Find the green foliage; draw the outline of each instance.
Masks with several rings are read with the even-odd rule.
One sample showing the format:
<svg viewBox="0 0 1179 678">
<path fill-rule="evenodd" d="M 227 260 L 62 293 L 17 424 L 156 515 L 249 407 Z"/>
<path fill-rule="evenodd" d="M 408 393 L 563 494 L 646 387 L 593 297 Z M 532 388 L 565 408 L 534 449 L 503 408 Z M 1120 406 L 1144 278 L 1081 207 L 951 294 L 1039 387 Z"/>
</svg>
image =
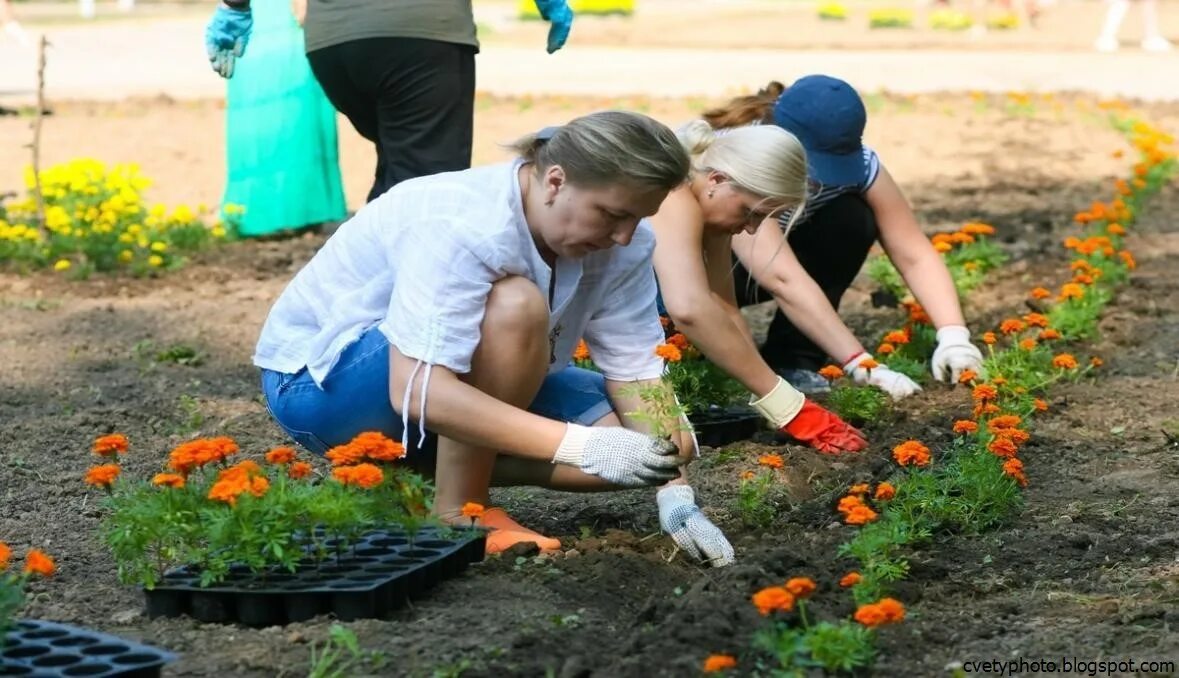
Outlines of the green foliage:
<svg viewBox="0 0 1179 678">
<path fill-rule="evenodd" d="M 858 385 L 849 379 L 842 379 L 835 383 L 825 399 L 826 405 L 847 422 L 856 426 L 878 421 L 892 409 L 892 399 L 885 391 L 873 385 Z"/>
<path fill-rule="evenodd" d="M 642 403 L 641 409 L 625 414 L 648 425 L 651 435 L 661 438 L 670 438 L 673 434 L 687 429 L 686 410 L 677 402 L 677 398 L 666 382 L 647 384 L 635 384 L 622 390 L 622 394 L 638 397 Z"/>
<path fill-rule="evenodd" d="M 687 349 L 681 361 L 669 363 L 663 380 L 671 385 L 685 411 L 690 415 L 708 411 L 712 406 L 723 407 L 733 405 L 748 395 L 748 391 L 738 382 L 713 363 L 692 349 Z"/>
<path fill-rule="evenodd" d="M 776 620 L 756 633 L 752 641 L 754 648 L 765 654 L 773 665 L 768 665 L 766 659 L 759 660 L 756 675 L 768 675 L 777 678 L 803 678 L 819 668 L 828 671 L 848 672 L 870 666 L 875 656 L 873 631 L 848 619 L 833 623 L 824 621 L 812 624 L 807 615 L 808 601 L 800 598 L 797 602 L 799 625 L 792 625 L 782 620 Z"/>
<path fill-rule="evenodd" d="M 330 628 L 328 639 L 322 644 L 312 644 L 310 651 L 310 665 L 307 678 L 347 678 L 360 675 L 378 675 L 388 661 L 388 657 L 382 652 L 362 649 L 354 632 L 335 622 Z"/>
<path fill-rule="evenodd" d="M 735 508 L 738 516 L 744 526 L 755 529 L 763 529 L 769 527 L 777 514 L 779 501 L 784 499 L 782 488 L 773 472 L 766 470 L 741 479 Z"/>
<path fill-rule="evenodd" d="M 23 589 L 24 577 L 7 571 L 0 571 L 0 650 L 4 646 L 7 631 L 11 628 L 14 618 L 24 605 L 24 593 Z"/>
</svg>

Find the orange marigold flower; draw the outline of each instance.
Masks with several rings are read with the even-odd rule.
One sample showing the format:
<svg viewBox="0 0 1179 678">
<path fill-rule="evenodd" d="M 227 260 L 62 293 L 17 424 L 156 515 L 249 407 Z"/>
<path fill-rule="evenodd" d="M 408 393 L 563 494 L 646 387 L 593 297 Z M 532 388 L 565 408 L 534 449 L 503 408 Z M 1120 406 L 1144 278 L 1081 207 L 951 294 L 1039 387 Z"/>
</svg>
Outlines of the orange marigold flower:
<svg viewBox="0 0 1179 678">
<path fill-rule="evenodd" d="M 0 542 L 0 571 L 4 571 L 8 568 L 11 557 L 11 550 L 5 542 Z"/>
<path fill-rule="evenodd" d="M 995 232 L 995 228 L 989 224 L 978 222 L 968 222 L 961 227 L 960 232 L 972 235 L 993 235 Z"/>
<path fill-rule="evenodd" d="M 1070 354 L 1064 353 L 1054 357 L 1052 363 L 1054 367 L 1061 369 L 1072 369 L 1076 368 L 1078 364 L 1074 356 Z"/>
<path fill-rule="evenodd" d="M 975 407 L 973 415 L 976 419 L 977 418 L 987 415 L 997 414 L 1001 411 L 997 404 L 988 402 L 981 402 Z"/>
<path fill-rule="evenodd" d="M 981 384 L 974 387 L 972 391 L 972 398 L 976 401 L 985 402 L 995 400 L 998 396 L 998 392 L 995 386 L 988 384 Z"/>
<path fill-rule="evenodd" d="M 857 366 L 866 370 L 870 370 L 878 368 L 880 365 L 877 361 L 872 358 L 867 357 L 860 360 Z"/>
<path fill-rule="evenodd" d="M 746 470 L 740 474 L 741 480 L 751 480 L 755 478 L 756 474 L 750 470 Z"/>
<path fill-rule="evenodd" d="M 794 604 L 794 596 L 785 587 L 768 587 L 759 591 L 752 596 L 752 602 L 757 608 L 762 616 L 767 616 L 774 611 L 792 611 Z"/>
<path fill-rule="evenodd" d="M 883 610 L 877 604 L 867 604 L 859 607 L 854 614 L 855 621 L 869 628 L 874 628 L 887 623 L 887 619 Z"/>
<path fill-rule="evenodd" d="M 1120 236 L 1125 235 L 1126 229 L 1121 225 L 1117 223 L 1110 223 L 1107 227 L 1106 231 L 1109 235 Z"/>
<path fill-rule="evenodd" d="M 106 457 L 113 457 L 119 454 L 125 454 L 129 447 L 129 442 L 125 435 L 118 433 L 98 437 L 93 443 L 92 450 L 95 455 Z"/>
<path fill-rule="evenodd" d="M 909 312 L 909 322 L 916 324 L 928 324 L 932 321 L 920 304 L 915 302 L 907 302 L 905 305 Z"/>
<path fill-rule="evenodd" d="M 208 493 L 207 498 L 214 501 L 220 501 L 225 503 L 232 507 L 236 506 L 237 497 L 250 489 L 248 477 L 240 475 L 233 475 L 228 477 L 220 479 L 213 483 Z"/>
<path fill-rule="evenodd" d="M 1038 336 L 1041 341 L 1055 340 L 1061 338 L 1059 331 L 1053 328 L 1048 328 L 1041 331 Z"/>
<path fill-rule="evenodd" d="M 1006 438 L 997 438 L 988 445 L 988 450 L 997 456 L 1005 458 L 1013 457 L 1018 451 L 1016 444 L 1012 441 Z"/>
<path fill-rule="evenodd" d="M 269 490 L 269 480 L 263 476 L 254 476 L 249 479 L 249 492 L 256 497 L 261 497 Z"/>
<path fill-rule="evenodd" d="M 951 234 L 947 233 L 938 233 L 930 236 L 930 241 L 935 245 L 942 243 L 946 243 L 948 244 L 952 242 L 952 238 Z"/>
<path fill-rule="evenodd" d="M 977 432 L 979 427 L 976 422 L 968 420 L 957 420 L 953 426 L 953 432 L 959 434 L 972 434 Z"/>
<path fill-rule="evenodd" d="M 904 330 L 894 330 L 889 332 L 884 336 L 883 341 L 888 343 L 897 344 L 906 344 L 910 342 L 910 336 L 908 331 Z"/>
<path fill-rule="evenodd" d="M 1083 259 L 1077 259 L 1070 262 L 1070 266 L 1069 267 L 1071 271 L 1075 271 L 1086 272 L 1090 270 L 1091 264 L 1087 261 Z"/>
<path fill-rule="evenodd" d="M 897 463 L 902 466 L 906 466 L 913 465 L 921 467 L 928 465 L 930 462 L 930 452 L 928 448 L 917 440 L 908 440 L 898 445 L 893 448 L 893 456 Z"/>
<path fill-rule="evenodd" d="M 369 459 L 375 461 L 395 461 L 404 457 L 406 452 L 402 444 L 391 439 L 377 431 L 361 432 L 348 443 L 358 452 Z"/>
<path fill-rule="evenodd" d="M 947 253 L 951 251 L 953 247 L 950 243 L 944 242 L 933 242 L 933 247 L 937 252 L 942 253 Z"/>
<path fill-rule="evenodd" d="M 1130 252 L 1122 249 L 1118 254 L 1126 268 L 1133 271 L 1136 267 L 1136 261 Z"/>
<path fill-rule="evenodd" d="M 902 603 L 892 598 L 884 598 L 877 603 L 884 615 L 887 622 L 892 623 L 896 623 L 902 621 L 905 616 L 905 609 Z"/>
<path fill-rule="evenodd" d="M 766 454 L 758 457 L 758 464 L 772 468 L 783 468 L 784 464 L 783 458 L 779 455 L 775 454 Z"/>
<path fill-rule="evenodd" d="M 1025 338 L 1019 342 L 1019 347 L 1023 350 L 1028 351 L 1032 351 L 1036 347 L 1037 343 L 1035 339 L 1031 338 Z"/>
<path fill-rule="evenodd" d="M 380 468 L 372 464 L 364 463 L 358 465 L 337 468 L 333 469 L 332 474 L 334 479 L 343 484 L 357 486 L 363 489 L 372 489 L 379 485 L 384 479 L 384 474 Z"/>
<path fill-rule="evenodd" d="M 1048 410 L 1048 403 L 1044 400 L 1039 398 L 1035 398 L 1033 405 L 1034 409 L 1041 412 Z"/>
<path fill-rule="evenodd" d="M 983 334 L 981 339 L 985 344 L 992 345 L 997 342 L 997 337 L 995 333 L 988 331 Z"/>
<path fill-rule="evenodd" d="M 854 586 L 861 581 L 862 577 L 858 572 L 853 571 L 846 574 L 840 579 L 839 584 L 840 587 L 847 588 Z"/>
<path fill-rule="evenodd" d="M 962 264 L 963 270 L 970 272 L 978 270 L 980 264 L 976 261 L 967 261 Z"/>
<path fill-rule="evenodd" d="M 1096 356 L 1092 356 L 1090 359 L 1090 365 L 1095 368 L 1102 366 L 1104 363 L 1102 359 Z"/>
<path fill-rule="evenodd" d="M 268 463 L 275 464 L 288 464 L 293 462 L 295 458 L 295 450 L 290 447 L 276 447 L 266 453 L 265 459 Z"/>
<path fill-rule="evenodd" d="M 682 358 L 682 354 L 680 349 L 674 345 L 665 343 L 656 347 L 655 354 L 667 361 L 672 362 L 679 362 Z"/>
<path fill-rule="evenodd" d="M 996 375 L 991 380 L 992 384 L 997 387 L 1001 387 L 1007 383 L 1007 379 L 1005 377 Z"/>
<path fill-rule="evenodd" d="M 849 488 L 848 493 L 850 495 L 864 496 L 870 492 L 870 485 L 866 483 L 860 483 L 854 485 Z"/>
<path fill-rule="evenodd" d="M 1010 335 L 1016 333 L 1025 329 L 1025 324 L 1021 320 L 1012 318 L 1012 319 L 1004 319 L 1000 325 L 1000 332 L 1006 335 Z"/>
<path fill-rule="evenodd" d="M 1018 427 L 1022 421 L 1020 417 L 1016 415 L 1004 415 L 995 417 L 988 422 L 988 429 L 993 433 L 1002 429 L 1009 429 Z"/>
<path fill-rule="evenodd" d="M 84 482 L 95 487 L 110 488 L 115 480 L 120 474 L 120 467 L 116 464 L 107 464 L 90 468 L 85 475 Z"/>
<path fill-rule="evenodd" d="M 878 346 L 877 353 L 884 355 L 892 354 L 896 351 L 895 346 L 889 343 L 883 343 Z"/>
<path fill-rule="evenodd" d="M 1006 438 L 1017 446 L 1024 444 L 1030 439 L 1030 434 L 1024 430 L 1016 428 L 1010 428 L 1008 429 L 1001 429 L 995 432 L 996 437 Z"/>
<path fill-rule="evenodd" d="M 56 566 L 54 560 L 42 551 L 38 549 L 32 549 L 26 554 L 25 561 L 24 572 L 31 574 L 36 574 L 45 577 L 51 577 L 56 571 Z"/>
<path fill-rule="evenodd" d="M 1084 285 L 1089 285 L 1094 283 L 1094 279 L 1091 275 L 1079 273 L 1073 277 L 1073 282 Z"/>
<path fill-rule="evenodd" d="M 1081 246 L 1082 243 L 1080 239 L 1074 236 L 1069 236 L 1064 240 L 1063 245 L 1068 249 L 1075 249 Z"/>
<path fill-rule="evenodd" d="M 357 464 L 363 461 L 365 455 L 364 450 L 350 443 L 346 443 L 329 449 L 325 456 L 334 466 L 345 466 Z"/>
<path fill-rule="evenodd" d="M 678 348 L 682 351 L 687 349 L 690 347 L 690 343 L 686 336 L 682 333 L 677 332 L 667 339 L 667 343 L 672 345 Z"/>
<path fill-rule="evenodd" d="M 239 479 L 248 480 L 249 478 L 263 473 L 261 468 L 256 462 L 248 459 L 220 471 L 217 476 L 217 480 L 230 479 Z"/>
<path fill-rule="evenodd" d="M 1023 464 L 1019 459 L 1011 458 L 1005 461 L 1002 468 L 1004 473 L 1012 478 L 1021 486 L 1027 487 L 1027 479 L 1023 469 Z"/>
<path fill-rule="evenodd" d="M 1060 300 L 1075 299 L 1081 299 L 1084 295 L 1084 288 L 1080 285 L 1076 283 L 1067 283 L 1062 285 L 1059 297 Z"/>
<path fill-rule="evenodd" d="M 461 509 L 461 515 L 474 520 L 481 518 L 485 512 L 485 507 L 481 504 L 474 502 L 465 502 Z"/>
<path fill-rule="evenodd" d="M 961 232 L 957 232 L 950 235 L 950 241 L 954 244 L 970 244 L 975 242 L 975 238 L 969 234 Z"/>
<path fill-rule="evenodd" d="M 713 654 L 706 658 L 703 665 L 703 673 L 715 673 L 724 671 L 737 667 L 737 661 L 733 656 L 722 654 Z"/>
<path fill-rule="evenodd" d="M 962 371 L 959 377 L 958 382 L 965 385 L 969 384 L 975 380 L 979 376 L 976 372 L 970 369 L 966 369 Z"/>
<path fill-rule="evenodd" d="M 309 462 L 299 461 L 290 465 L 288 472 L 289 477 L 296 480 L 302 479 L 310 476 L 313 472 L 313 468 Z"/>
<path fill-rule="evenodd" d="M 874 495 L 874 499 L 878 501 L 885 501 L 893 499 L 896 494 L 896 488 L 890 483 L 886 482 L 882 482 L 877 485 Z"/>
<path fill-rule="evenodd" d="M 804 577 L 790 578 L 786 583 L 785 587 L 796 599 L 809 597 L 817 588 L 816 584 L 812 579 Z"/>
<path fill-rule="evenodd" d="M 1047 289 L 1042 287 L 1034 287 L 1030 292 L 1030 296 L 1035 299 L 1045 299 L 1051 296 L 1051 292 Z"/>
<path fill-rule="evenodd" d="M 1024 316 L 1024 321 L 1031 327 L 1038 327 L 1043 328 L 1048 327 L 1049 321 L 1048 317 L 1039 313 L 1029 313 Z"/>
<path fill-rule="evenodd" d="M 582 361 L 590 359 L 590 354 L 588 345 L 584 339 L 579 339 L 579 340 L 573 353 L 573 360 Z"/>
<path fill-rule="evenodd" d="M 869 507 L 865 505 L 861 505 L 852 509 L 845 517 L 845 522 L 850 525 L 863 525 L 878 519 L 878 514 Z"/>
<path fill-rule="evenodd" d="M 844 376 L 844 372 L 839 366 L 829 365 L 822 368 L 818 371 L 818 374 L 829 381 L 833 381 Z"/>
<path fill-rule="evenodd" d="M 837 505 L 837 510 L 842 514 L 846 515 L 856 508 L 864 505 L 860 496 L 854 495 L 849 495 L 842 497 Z"/>
<path fill-rule="evenodd" d="M 172 473 L 158 473 L 152 479 L 152 484 L 158 486 L 163 486 L 178 489 L 183 488 L 186 482 L 184 476 Z"/>
<path fill-rule="evenodd" d="M 239 446 L 233 439 L 223 436 L 207 440 L 207 444 L 209 452 L 212 457 L 212 461 L 217 462 L 225 461 L 228 457 L 239 452 Z"/>
</svg>

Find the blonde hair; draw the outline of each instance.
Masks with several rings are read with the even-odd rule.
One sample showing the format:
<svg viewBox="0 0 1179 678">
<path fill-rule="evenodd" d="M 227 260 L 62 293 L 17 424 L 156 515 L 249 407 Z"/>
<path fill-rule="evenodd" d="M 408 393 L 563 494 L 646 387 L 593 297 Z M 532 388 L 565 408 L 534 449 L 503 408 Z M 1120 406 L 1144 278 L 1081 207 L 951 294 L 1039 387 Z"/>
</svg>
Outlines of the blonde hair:
<svg viewBox="0 0 1179 678">
<path fill-rule="evenodd" d="M 538 175 L 554 165 L 560 165 L 571 184 L 591 187 L 625 183 L 643 189 L 671 190 L 686 182 L 690 167 L 688 155 L 671 129 L 647 116 L 623 111 L 602 111 L 575 118 L 561 127 L 548 128 L 521 138 L 508 146 L 525 160 L 535 165 Z"/>
<path fill-rule="evenodd" d="M 705 120 L 695 120 L 682 127 L 678 134 L 681 143 L 691 156 L 693 172 L 717 171 L 725 175 L 735 186 L 762 199 L 761 205 L 770 213 L 790 210 L 791 214 L 785 229 L 788 233 L 803 211 L 807 196 L 808 180 L 806 152 L 797 138 L 788 131 L 773 125 L 758 125 L 720 131 L 716 130 Z"/>
</svg>

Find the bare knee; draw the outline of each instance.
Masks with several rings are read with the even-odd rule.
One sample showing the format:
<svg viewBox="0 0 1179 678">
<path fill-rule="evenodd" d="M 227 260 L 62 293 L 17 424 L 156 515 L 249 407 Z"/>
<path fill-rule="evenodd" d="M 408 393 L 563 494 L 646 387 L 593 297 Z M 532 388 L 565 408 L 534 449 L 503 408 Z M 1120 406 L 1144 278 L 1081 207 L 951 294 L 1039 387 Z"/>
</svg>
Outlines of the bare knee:
<svg viewBox="0 0 1179 678">
<path fill-rule="evenodd" d="M 488 298 L 482 324 L 485 339 L 489 332 L 498 334 L 507 332 L 542 337 L 547 334 L 549 318 L 548 306 L 541 292 L 534 283 L 520 276 L 507 276 L 494 283 Z"/>
</svg>

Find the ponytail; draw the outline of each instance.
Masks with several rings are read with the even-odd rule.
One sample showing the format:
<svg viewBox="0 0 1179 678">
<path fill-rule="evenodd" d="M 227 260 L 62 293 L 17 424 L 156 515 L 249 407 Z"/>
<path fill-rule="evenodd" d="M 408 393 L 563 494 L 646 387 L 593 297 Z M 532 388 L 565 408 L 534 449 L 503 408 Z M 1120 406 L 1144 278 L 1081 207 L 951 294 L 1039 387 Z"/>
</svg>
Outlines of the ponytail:
<svg viewBox="0 0 1179 678">
<path fill-rule="evenodd" d="M 786 88 L 783 84 L 777 81 L 772 81 L 755 94 L 734 98 L 724 105 L 704 112 L 702 118 L 715 129 L 741 127 L 756 123 L 771 123 L 773 107 Z"/>
</svg>

